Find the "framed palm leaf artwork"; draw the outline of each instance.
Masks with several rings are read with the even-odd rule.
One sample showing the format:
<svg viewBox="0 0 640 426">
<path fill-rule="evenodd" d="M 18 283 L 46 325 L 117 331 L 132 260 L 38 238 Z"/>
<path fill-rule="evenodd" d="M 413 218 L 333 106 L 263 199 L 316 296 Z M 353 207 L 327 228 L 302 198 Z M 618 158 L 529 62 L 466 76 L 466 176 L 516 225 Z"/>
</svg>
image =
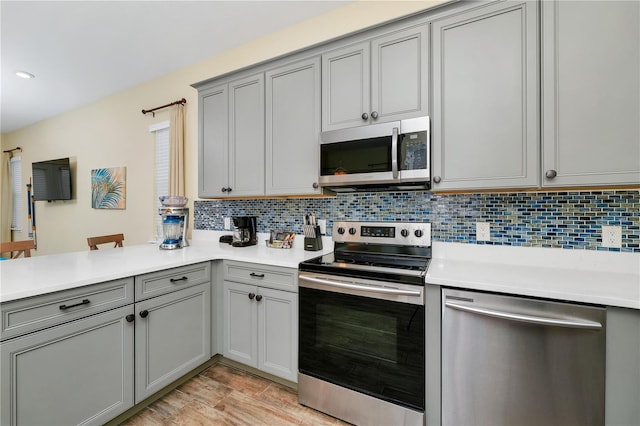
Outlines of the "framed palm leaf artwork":
<svg viewBox="0 0 640 426">
<path fill-rule="evenodd" d="M 92 198 L 92 208 L 97 209 L 126 209 L 126 167 L 117 167 L 115 168 L 108 168 L 92 169 L 91 174 Z"/>
</svg>

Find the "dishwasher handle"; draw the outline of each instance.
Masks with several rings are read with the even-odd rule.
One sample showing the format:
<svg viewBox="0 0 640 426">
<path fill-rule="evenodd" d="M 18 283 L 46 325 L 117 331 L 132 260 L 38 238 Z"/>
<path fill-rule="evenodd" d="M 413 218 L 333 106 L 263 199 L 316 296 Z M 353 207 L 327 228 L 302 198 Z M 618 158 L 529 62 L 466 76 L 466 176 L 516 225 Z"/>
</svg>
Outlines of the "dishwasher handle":
<svg viewBox="0 0 640 426">
<path fill-rule="evenodd" d="M 551 326 L 583 329 L 592 330 L 602 330 L 602 324 L 598 322 L 586 320 L 574 320 L 551 318 L 531 315 L 506 312 L 485 308 L 468 306 L 446 300 L 444 306 L 457 310 L 480 315 L 502 319 L 546 326 Z"/>
</svg>

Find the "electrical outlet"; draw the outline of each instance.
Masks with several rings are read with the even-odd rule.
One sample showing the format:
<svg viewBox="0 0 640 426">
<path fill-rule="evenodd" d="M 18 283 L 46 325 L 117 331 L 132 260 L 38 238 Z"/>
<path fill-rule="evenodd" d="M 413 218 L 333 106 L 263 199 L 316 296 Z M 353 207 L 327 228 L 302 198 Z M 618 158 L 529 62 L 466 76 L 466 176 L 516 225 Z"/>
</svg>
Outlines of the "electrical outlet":
<svg viewBox="0 0 640 426">
<path fill-rule="evenodd" d="M 490 223 L 484 222 L 477 222 L 476 225 L 476 240 L 479 241 L 490 241 L 491 237 L 490 236 Z"/>
<path fill-rule="evenodd" d="M 317 221 L 317 225 L 318 225 L 320 229 L 320 233 L 323 235 L 326 235 L 326 220 L 322 219 L 318 219 Z"/>
<path fill-rule="evenodd" d="M 227 230 L 231 230 L 231 218 L 229 217 L 224 217 L 224 229 Z"/>
<path fill-rule="evenodd" d="M 622 244 L 622 235 L 620 226 L 608 226 L 604 225 L 602 228 L 602 246 L 612 248 L 621 248 Z"/>
</svg>

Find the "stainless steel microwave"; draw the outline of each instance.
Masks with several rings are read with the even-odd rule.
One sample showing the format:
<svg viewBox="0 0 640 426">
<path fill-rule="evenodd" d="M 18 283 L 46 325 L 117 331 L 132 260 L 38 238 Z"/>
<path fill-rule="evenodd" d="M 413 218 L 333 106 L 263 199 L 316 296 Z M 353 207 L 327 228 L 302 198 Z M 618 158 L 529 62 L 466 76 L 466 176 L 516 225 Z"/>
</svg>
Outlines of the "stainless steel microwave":
<svg viewBox="0 0 640 426">
<path fill-rule="evenodd" d="M 320 136 L 320 175 L 319 182 L 322 187 L 337 192 L 345 192 L 363 190 L 403 190 L 428 189 L 430 180 L 430 124 L 429 117 L 420 117 L 404 120 L 322 132 Z"/>
</svg>

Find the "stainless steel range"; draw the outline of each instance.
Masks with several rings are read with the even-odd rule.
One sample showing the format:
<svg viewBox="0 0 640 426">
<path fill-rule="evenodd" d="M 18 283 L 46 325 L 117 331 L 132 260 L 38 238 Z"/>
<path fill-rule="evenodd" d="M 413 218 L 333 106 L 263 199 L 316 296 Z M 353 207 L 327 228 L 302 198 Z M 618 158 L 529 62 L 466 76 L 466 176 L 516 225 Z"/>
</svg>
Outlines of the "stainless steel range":
<svg viewBox="0 0 640 426">
<path fill-rule="evenodd" d="M 424 280 L 431 255 L 431 227 L 429 223 L 403 222 L 335 222 L 333 228 L 334 252 L 299 264 L 299 360 L 298 389 L 300 403 L 352 423 L 372 425 L 423 425 L 425 402 L 425 311 Z"/>
</svg>

